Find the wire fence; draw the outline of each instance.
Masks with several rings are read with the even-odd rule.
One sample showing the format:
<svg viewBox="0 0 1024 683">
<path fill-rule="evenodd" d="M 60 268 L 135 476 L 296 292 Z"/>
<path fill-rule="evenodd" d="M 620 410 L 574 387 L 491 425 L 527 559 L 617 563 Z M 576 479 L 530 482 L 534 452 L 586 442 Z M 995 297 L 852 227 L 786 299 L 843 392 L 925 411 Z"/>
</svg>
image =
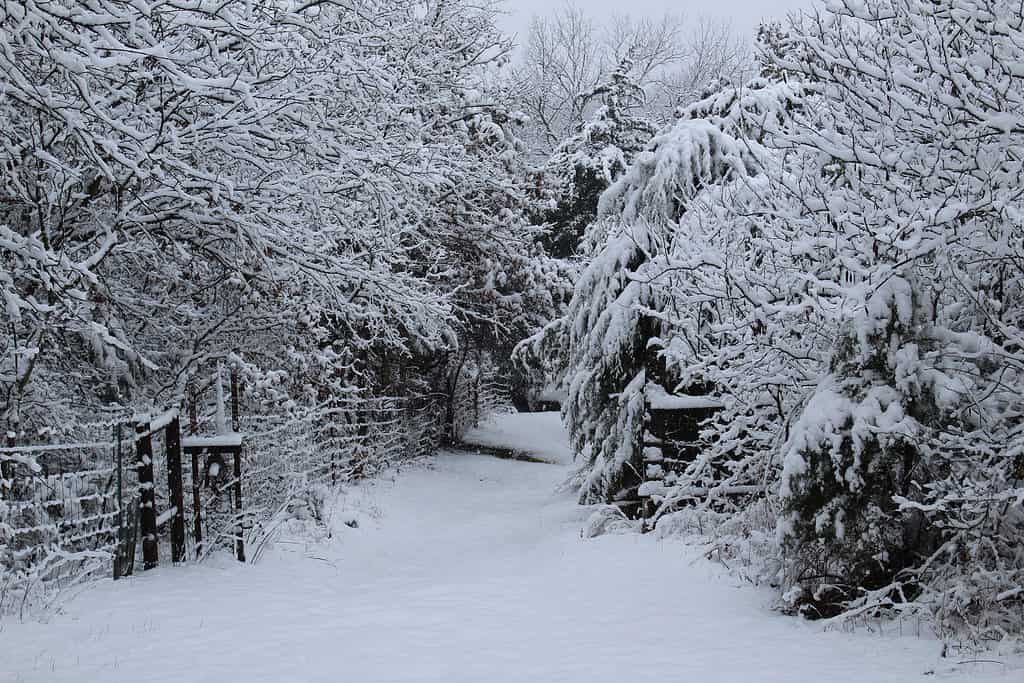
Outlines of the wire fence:
<svg viewBox="0 0 1024 683">
<path fill-rule="evenodd" d="M 81 440 L 58 444 L 42 442 L 17 444 L 18 435 L 8 433 L 5 447 L 0 449 L 0 612 L 24 611 L 62 591 L 109 570 L 120 542 L 124 541 L 125 520 L 131 518 L 124 494 L 137 488 L 133 469 L 118 466 L 119 449 L 129 449 L 131 445 L 118 439 L 116 427 L 109 424 L 81 425 L 76 434 Z"/>
<path fill-rule="evenodd" d="M 24 435 L 9 434 L 4 448 L 0 448 L 0 613 L 21 613 L 50 605 L 64 590 L 113 572 L 115 578 L 133 573 L 143 537 L 159 558 L 199 558 L 218 549 L 244 544 L 255 561 L 285 522 L 297 516 L 317 516 L 319 504 L 330 489 L 435 452 L 447 433 L 445 401 L 452 400 L 456 438 L 491 414 L 509 410 L 509 387 L 493 374 L 474 371 L 459 378 L 454 399 L 441 393 L 398 397 L 365 396 L 357 392 L 335 396 L 318 406 L 238 415 L 236 406 L 233 428 L 241 435 L 238 465 L 226 461 L 215 450 L 178 453 L 176 470 L 168 456 L 173 441 L 214 433 L 215 409 L 193 410 L 187 422 L 174 410 L 157 417 L 121 415 L 31 440 Z M 184 547 L 173 547 L 167 529 L 175 519 L 184 520 Z M 156 524 L 155 539 L 139 529 L 149 506 Z M 139 483 L 144 464 L 151 469 L 152 483 Z M 176 481 L 185 494 L 177 505 L 172 493 Z"/>
<path fill-rule="evenodd" d="M 486 363 L 468 366 L 459 374 L 454 395 L 454 414 L 453 436 L 456 441 L 460 441 L 471 428 L 478 426 L 492 415 L 514 411 L 511 398 L 511 385 L 507 380 L 499 375 L 494 367 Z"/>
<path fill-rule="evenodd" d="M 242 431 L 245 435 L 244 451 L 245 471 L 242 481 L 243 499 L 254 502 L 243 505 L 241 516 L 222 515 L 217 521 L 211 516 L 210 538 L 218 545 L 228 544 L 240 528 L 244 531 L 246 547 L 253 548 L 255 558 L 283 521 L 299 514 L 318 515 L 314 494 L 347 482 L 373 476 L 386 469 L 435 451 L 443 431 L 435 405 L 424 397 L 408 398 L 344 396 L 336 398 L 315 409 L 294 412 L 288 415 L 249 416 L 241 419 Z"/>
</svg>

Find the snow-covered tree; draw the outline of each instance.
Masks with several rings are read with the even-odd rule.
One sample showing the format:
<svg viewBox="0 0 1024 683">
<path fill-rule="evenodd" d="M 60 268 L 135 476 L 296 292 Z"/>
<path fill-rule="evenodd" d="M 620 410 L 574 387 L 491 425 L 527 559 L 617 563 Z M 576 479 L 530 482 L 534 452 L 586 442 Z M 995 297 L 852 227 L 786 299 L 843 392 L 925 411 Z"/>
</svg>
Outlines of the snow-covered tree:
<svg viewBox="0 0 1024 683">
<path fill-rule="evenodd" d="M 600 219 L 590 226 L 587 236 L 594 254 L 577 283 L 567 319 L 569 357 L 567 379 L 569 398 L 565 411 L 576 451 L 586 459 L 582 500 L 589 501 L 618 498 L 639 483 L 647 381 L 665 382 L 667 377 L 648 378 L 651 356 L 658 356 L 680 330 L 672 330 L 672 322 L 682 315 L 681 302 L 673 299 L 660 281 L 667 270 L 703 267 L 707 254 L 696 254 L 697 263 L 677 263 L 669 258 L 681 244 L 693 244 L 694 235 L 679 231 L 679 222 L 710 187 L 756 174 L 759 167 L 750 142 L 742 138 L 738 124 L 747 106 L 749 115 L 766 116 L 757 108 L 765 101 L 779 102 L 778 93 L 766 96 L 757 89 L 748 97 L 730 89 L 684 113 L 680 121 L 651 140 L 649 150 L 637 155 L 632 168 L 601 197 Z M 661 388 L 671 391 L 702 383 L 704 378 L 678 375 L 673 385 Z M 683 307 L 698 321 L 702 319 L 699 305 Z"/>
<path fill-rule="evenodd" d="M 632 77 L 645 93 L 642 114 L 659 125 L 671 120 L 677 107 L 698 99 L 701 93 L 721 79 L 743 80 L 750 68 L 747 41 L 728 21 L 701 17 L 694 20 L 672 11 L 659 16 L 633 16 L 625 12 L 615 12 L 596 18 L 580 5 L 565 2 L 543 14 L 535 15 L 523 40 L 522 56 L 514 71 L 517 83 L 516 98 L 529 120 L 525 134 L 530 151 L 542 156 L 551 155 L 561 143 L 581 128 L 601 103 L 589 96 L 626 58 L 633 64 Z"/>
<path fill-rule="evenodd" d="M 583 500 L 612 499 L 637 479 L 645 352 L 656 351 L 678 391 L 697 381 L 714 389 L 726 407 L 705 429 L 704 449 L 681 476 L 679 491 L 758 491 L 778 513 L 784 577 L 799 588 L 786 594 L 809 614 L 929 609 L 945 633 L 968 631 L 982 641 L 1020 633 L 1022 503 L 1021 470 L 1022 289 L 1020 206 L 1024 88 L 1018 69 L 1024 27 L 1014 6 L 1002 1 L 849 0 L 766 36 L 762 79 L 743 89 L 726 89 L 688 109 L 674 129 L 660 135 L 601 200 L 601 217 L 588 231 L 595 255 L 579 280 L 568 319 L 570 400 L 565 409 L 577 451 L 588 454 Z"/>
<path fill-rule="evenodd" d="M 482 314 L 464 294 L 472 277 L 479 282 L 527 252 L 529 238 L 509 239 L 516 230 L 508 169 L 514 151 L 508 114 L 477 87 L 484 69 L 503 58 L 509 46 L 494 29 L 492 9 L 470 3 L 373 0 L 357 3 L 230 2 L 214 5 L 103 0 L 87 5 L 68 2 L 6 4 L 0 11 L 0 116 L 4 121 L 0 182 L 0 291 L 5 303 L 0 379 L 5 423 L 26 426 L 92 410 L 100 403 L 175 402 L 200 366 L 231 353 L 276 378 L 285 394 L 308 398 L 338 385 L 374 386 L 385 358 L 428 372 L 423 359 L 453 349 L 462 319 Z"/>
<path fill-rule="evenodd" d="M 1002 638 L 1016 630 L 1021 559 L 1011 540 L 1022 532 L 1016 455 L 1020 415 L 1019 271 L 1010 263 L 1022 237 L 1015 218 L 1020 171 L 1018 128 L 1021 82 L 1010 65 L 1018 60 L 1020 26 L 1002 21 L 1012 13 L 1004 3 L 844 2 L 829 14 L 807 18 L 791 27 L 785 48 L 770 56 L 773 72 L 801 95 L 763 120 L 759 158 L 762 171 L 741 183 L 724 184 L 688 211 L 679 227 L 692 242 L 661 270 L 669 280 L 665 296 L 675 302 L 706 302 L 714 311 L 702 336 L 693 332 L 703 319 L 690 310 L 673 329 L 666 353 L 682 372 L 706 376 L 723 395 L 726 408 L 706 430 L 707 446 L 688 471 L 686 483 L 718 477 L 725 483 L 760 483 L 771 499 L 778 491 L 786 577 L 801 590 L 786 593 L 809 614 L 833 614 L 845 610 L 930 608 L 941 629 L 972 629 L 977 638 Z M 693 338 L 707 342 L 700 353 Z"/>
<path fill-rule="evenodd" d="M 541 171 L 546 204 L 537 219 L 549 226 L 550 234 L 544 241 L 550 254 L 558 259 L 577 254 L 586 227 L 597 218 L 598 199 L 603 192 L 622 175 L 637 152 L 643 149 L 655 132 L 655 128 L 642 114 L 640 109 L 646 95 L 632 77 L 632 60 L 624 59 L 613 71 L 606 82 L 599 85 L 586 94 L 586 100 L 599 99 L 601 104 L 576 132 L 561 143 Z"/>
<path fill-rule="evenodd" d="M 868 609 L 915 600 L 934 609 L 945 628 L 969 625 L 978 638 L 1002 638 L 1019 629 L 1019 586 L 1024 563 L 1014 539 L 1022 535 L 1022 496 L 1018 477 L 1021 403 L 1021 271 L 1016 263 L 1023 236 L 1017 216 L 1022 165 L 1024 81 L 1013 65 L 1021 62 L 1022 21 L 1015 5 L 997 0 L 961 2 L 888 0 L 868 3 L 842 2 L 829 15 L 795 25 L 796 51 L 779 59 L 780 68 L 799 75 L 816 94 L 815 105 L 784 134 L 785 145 L 818 162 L 785 187 L 803 206 L 781 220 L 804 222 L 804 232 L 816 241 L 814 257 L 831 262 L 833 275 L 808 283 L 828 300 L 842 302 L 829 370 L 810 398 L 786 446 L 782 490 L 786 513 L 780 528 L 787 543 L 799 549 L 790 568 L 796 581 L 807 575 L 807 566 L 824 567 L 828 576 L 806 598 L 820 608 L 832 603 Z"/>
</svg>

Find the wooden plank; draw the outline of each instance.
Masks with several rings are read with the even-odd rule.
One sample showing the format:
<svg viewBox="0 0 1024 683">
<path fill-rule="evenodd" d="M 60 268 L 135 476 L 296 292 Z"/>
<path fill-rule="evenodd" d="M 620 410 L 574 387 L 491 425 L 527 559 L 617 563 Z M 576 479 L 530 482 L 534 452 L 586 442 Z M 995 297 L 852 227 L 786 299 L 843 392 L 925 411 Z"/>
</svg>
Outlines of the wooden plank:
<svg viewBox="0 0 1024 683">
<path fill-rule="evenodd" d="M 172 562 L 177 563 L 185 560 L 185 539 L 184 498 L 182 474 L 182 453 L 181 444 L 180 421 L 178 417 L 174 417 L 165 428 L 165 443 L 167 462 L 170 503 L 175 509 L 175 514 L 171 521 L 170 527 Z"/>
<path fill-rule="evenodd" d="M 235 547 L 237 560 L 241 562 L 245 562 L 245 550 L 244 546 L 242 516 L 243 512 L 242 497 L 241 466 L 241 449 L 237 449 L 234 455 L 234 489 L 235 507 L 237 522 Z"/>
<path fill-rule="evenodd" d="M 232 453 L 240 447 L 242 442 L 242 435 L 235 433 L 227 433 L 229 434 L 206 436 L 201 437 L 195 436 L 188 436 L 181 440 L 181 444 L 185 452 L 201 451 L 206 451 L 220 453 Z"/>
<path fill-rule="evenodd" d="M 140 511 L 139 515 L 142 539 L 143 559 L 143 569 L 148 570 L 158 566 L 158 544 L 155 503 L 155 490 L 152 442 L 149 421 L 136 423 L 136 431 L 139 437 L 136 443 L 136 468 L 138 476 L 140 491 Z"/>
</svg>

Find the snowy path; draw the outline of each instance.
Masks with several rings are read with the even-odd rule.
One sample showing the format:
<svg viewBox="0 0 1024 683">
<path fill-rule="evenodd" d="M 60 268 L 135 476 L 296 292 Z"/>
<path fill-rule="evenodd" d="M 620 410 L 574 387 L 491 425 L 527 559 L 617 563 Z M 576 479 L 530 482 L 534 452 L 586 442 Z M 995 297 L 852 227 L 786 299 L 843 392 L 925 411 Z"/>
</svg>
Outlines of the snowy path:
<svg viewBox="0 0 1024 683">
<path fill-rule="evenodd" d="M 587 513 L 574 505 L 571 496 L 553 493 L 566 467 L 462 454 L 438 456 L 434 465 L 359 489 L 348 502 L 381 514 L 365 518 L 359 529 L 347 529 L 338 518 L 334 540 L 310 547 L 282 544 L 257 565 L 241 566 L 228 561 L 156 570 L 116 585 L 108 581 L 78 597 L 48 624 L 3 622 L 0 634 L 0 681 L 98 681 L 337 682 L 442 681 L 446 683 L 665 682 L 903 682 L 935 679 L 1021 681 L 1024 675 L 998 666 L 956 674 L 956 662 L 938 659 L 938 644 L 924 639 L 820 632 L 815 626 L 771 613 L 765 606 L 769 597 L 726 577 L 710 563 L 695 561 L 680 544 L 636 536 L 608 536 L 584 542 L 578 532 Z M 554 415 L 514 416 L 477 438 L 492 445 L 516 446 L 562 462 L 568 453 Z"/>
</svg>

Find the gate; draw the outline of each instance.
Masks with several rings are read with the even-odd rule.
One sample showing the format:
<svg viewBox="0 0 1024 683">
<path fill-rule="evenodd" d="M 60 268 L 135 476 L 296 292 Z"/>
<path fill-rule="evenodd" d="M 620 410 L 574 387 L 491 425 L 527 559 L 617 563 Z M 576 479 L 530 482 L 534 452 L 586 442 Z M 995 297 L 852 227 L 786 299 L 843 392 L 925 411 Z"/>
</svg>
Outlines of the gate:
<svg viewBox="0 0 1024 683">
<path fill-rule="evenodd" d="M 186 552 L 185 525 L 185 512 L 182 477 L 182 458 L 180 421 L 177 410 L 172 410 L 154 418 L 144 415 L 137 418 L 134 425 L 134 467 L 138 483 L 139 499 L 138 516 L 143 558 L 143 569 L 151 569 L 159 564 L 159 528 L 168 526 L 172 563 L 184 561 Z M 166 470 L 156 467 L 157 452 L 162 446 Z"/>
<path fill-rule="evenodd" d="M 8 434 L 5 447 L 0 448 L 0 611 L 22 610 L 31 603 L 49 601 L 52 596 L 75 584 L 111 571 L 114 580 L 133 574 L 140 549 L 143 570 L 158 566 L 162 541 L 168 545 L 171 562 L 185 561 L 187 549 L 181 431 L 177 409 L 152 418 L 147 414 L 100 425 L 84 425 L 77 436 L 90 437 L 62 444 L 18 442 L 17 435 Z"/>
<path fill-rule="evenodd" d="M 223 529 L 210 534 L 210 516 L 217 515 L 219 503 L 226 502 L 231 520 L 218 519 L 228 531 L 227 541 L 239 561 L 245 561 L 242 498 L 242 437 L 235 432 L 209 437 L 183 436 L 178 410 L 173 409 L 154 418 L 146 415 L 137 417 L 134 426 L 134 456 L 132 464 L 138 484 L 138 520 L 143 570 L 159 565 L 163 544 L 169 552 L 172 563 L 184 562 L 188 555 L 199 558 L 206 548 L 225 538 Z M 133 548 L 126 546 L 123 561 L 130 564 Z M 183 466 L 186 461 L 191 465 L 187 469 Z"/>
<path fill-rule="evenodd" d="M 216 388 L 216 401 L 200 401 L 199 390 L 188 391 L 188 434 L 184 436 L 177 408 L 155 416 L 144 414 L 78 427 L 66 444 L 30 443 L 26 435 L 12 435 L 0 451 L 0 612 L 35 602 L 46 603 L 63 588 L 110 572 L 115 580 L 158 565 L 162 557 L 176 563 L 199 558 L 215 547 L 229 547 L 240 561 L 245 561 L 247 544 L 254 558 L 299 506 L 316 506 L 316 497 L 338 485 L 433 451 L 444 433 L 443 404 L 430 394 L 408 397 L 366 396 L 355 390 L 333 396 L 322 404 L 268 414 L 240 415 L 238 376 L 231 373 L 230 430 L 225 423 L 225 402 L 218 375 L 205 389 Z M 464 411 L 475 416 L 500 388 L 487 386 L 474 395 L 475 403 Z"/>
</svg>

